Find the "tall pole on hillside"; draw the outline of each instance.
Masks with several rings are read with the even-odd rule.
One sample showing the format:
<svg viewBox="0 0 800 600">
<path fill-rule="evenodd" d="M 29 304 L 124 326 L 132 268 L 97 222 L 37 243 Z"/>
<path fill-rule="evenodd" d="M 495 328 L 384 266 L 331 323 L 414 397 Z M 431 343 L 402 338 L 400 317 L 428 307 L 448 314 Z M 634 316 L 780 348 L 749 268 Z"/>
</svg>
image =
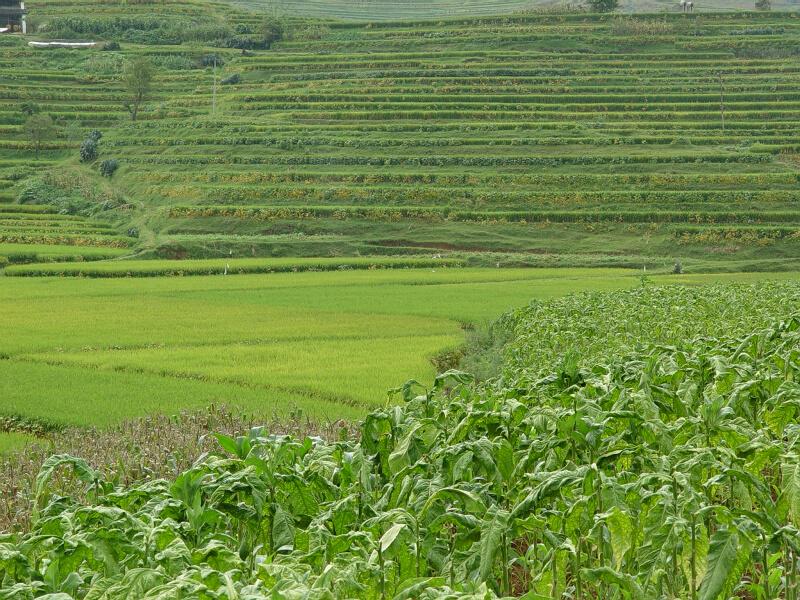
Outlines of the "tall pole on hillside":
<svg viewBox="0 0 800 600">
<path fill-rule="evenodd" d="M 724 97 L 724 83 L 722 71 L 719 71 L 718 74 L 719 78 L 720 98 L 720 108 L 721 120 L 722 132 L 724 135 L 725 129 L 725 117 L 724 110 L 725 112 Z"/>
<path fill-rule="evenodd" d="M 216 110 L 216 99 L 217 77 L 217 59 L 215 53 L 213 60 L 213 76 L 212 99 L 212 116 L 215 116 Z"/>
</svg>

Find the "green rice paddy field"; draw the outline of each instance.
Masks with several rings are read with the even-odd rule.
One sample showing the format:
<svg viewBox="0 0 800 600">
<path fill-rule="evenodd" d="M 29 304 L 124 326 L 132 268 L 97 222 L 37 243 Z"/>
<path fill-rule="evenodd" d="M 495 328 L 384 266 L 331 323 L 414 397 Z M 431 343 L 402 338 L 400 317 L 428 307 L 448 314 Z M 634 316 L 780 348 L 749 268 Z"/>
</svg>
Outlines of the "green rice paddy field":
<svg viewBox="0 0 800 600">
<path fill-rule="evenodd" d="M 0 280 L 0 412 L 47 425 L 107 425 L 152 412 L 167 412 L 224 404 L 262 415 L 297 412 L 319 420 L 356 419 L 387 402 L 387 390 L 413 378 L 427 383 L 435 373 L 429 358 L 443 350 L 463 344 L 465 325 L 479 325 L 534 298 L 550 298 L 577 291 L 621 289 L 641 284 L 639 276 L 622 269 L 439 269 L 290 273 L 258 275 L 99 279 L 67 278 L 4 278 Z M 767 277 L 759 274 L 656 276 L 654 281 L 696 284 L 712 281 L 754 281 Z M 26 438 L 2 437 L 5 446 Z M 770 277 L 795 278 L 797 274 L 787 273 Z"/>
</svg>

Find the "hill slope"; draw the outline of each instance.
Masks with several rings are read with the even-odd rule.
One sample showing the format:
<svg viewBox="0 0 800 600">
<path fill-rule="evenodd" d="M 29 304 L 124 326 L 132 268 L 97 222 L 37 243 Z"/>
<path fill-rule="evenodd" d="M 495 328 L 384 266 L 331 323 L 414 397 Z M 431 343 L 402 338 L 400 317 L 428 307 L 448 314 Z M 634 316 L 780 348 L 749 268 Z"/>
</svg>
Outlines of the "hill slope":
<svg viewBox="0 0 800 600">
<path fill-rule="evenodd" d="M 468 254 L 484 262 L 671 266 L 675 260 L 718 268 L 782 268 L 798 255 L 800 212 L 796 211 L 800 107 L 798 68 L 792 54 L 800 32 L 800 20 L 793 13 L 708 14 L 628 17 L 575 14 L 359 24 L 295 22 L 287 24 L 287 38 L 269 50 L 222 49 L 233 39 L 257 39 L 261 17 L 217 5 L 188 2 L 197 11 L 165 15 L 164 22 L 134 21 L 139 30 L 118 28 L 110 15 L 117 3 L 105 2 L 95 15 L 78 22 L 50 21 L 53 35 L 87 31 L 122 41 L 122 51 L 43 51 L 12 44 L 2 60 L 13 68 L 14 86 L 4 85 L 0 114 L 8 136 L 0 150 L 0 194 L 7 203 L 20 196 L 51 206 L 67 192 L 89 202 L 89 208 L 56 204 L 55 209 L 72 213 L 67 234 L 61 217 L 18 213 L 0 221 L 0 242 L 99 246 L 167 257 L 234 256 L 316 256 L 370 254 Z M 101 159 L 117 158 L 122 166 L 111 182 L 102 182 L 74 160 L 80 140 L 54 139 L 38 161 L 27 148 L 17 104 L 27 98 L 66 123 L 76 119 L 81 129 L 102 128 Z M 138 123 L 126 118 L 118 73 L 125 60 L 144 55 L 158 66 L 158 84 Z M 67 14 L 63 4 L 32 5 L 41 20 Z M 109 216 L 117 228 L 88 233 L 98 220 Z M 218 56 L 217 88 L 208 56 Z M 166 35 L 170 43 L 136 43 Z M 76 173 L 86 181 L 75 190 Z"/>
<path fill-rule="evenodd" d="M 259 12 L 263 11 L 310 17 L 330 18 L 346 20 L 379 21 L 398 19 L 416 19 L 461 16 L 479 16 L 542 10 L 557 10 L 572 5 L 577 6 L 582 3 L 562 0 L 404 0 L 400 2 L 392 0 L 229 0 L 236 6 Z M 679 2 L 672 0 L 621 0 L 619 9 L 621 13 L 680 12 Z M 715 11 L 752 10 L 755 2 L 745 0 L 706 0 L 697 4 L 697 9 L 706 12 Z M 774 0 L 771 5 L 777 10 L 797 10 L 800 6 L 796 0 Z"/>
</svg>

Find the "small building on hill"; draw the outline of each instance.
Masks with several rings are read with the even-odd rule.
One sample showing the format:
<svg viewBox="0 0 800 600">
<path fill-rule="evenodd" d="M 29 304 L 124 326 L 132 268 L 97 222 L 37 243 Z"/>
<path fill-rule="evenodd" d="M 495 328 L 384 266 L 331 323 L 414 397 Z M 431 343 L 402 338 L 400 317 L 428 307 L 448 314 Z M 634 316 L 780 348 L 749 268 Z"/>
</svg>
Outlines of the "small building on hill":
<svg viewBox="0 0 800 600">
<path fill-rule="evenodd" d="M 0 0 L 0 33 L 27 33 L 25 2 L 20 0 Z"/>
</svg>

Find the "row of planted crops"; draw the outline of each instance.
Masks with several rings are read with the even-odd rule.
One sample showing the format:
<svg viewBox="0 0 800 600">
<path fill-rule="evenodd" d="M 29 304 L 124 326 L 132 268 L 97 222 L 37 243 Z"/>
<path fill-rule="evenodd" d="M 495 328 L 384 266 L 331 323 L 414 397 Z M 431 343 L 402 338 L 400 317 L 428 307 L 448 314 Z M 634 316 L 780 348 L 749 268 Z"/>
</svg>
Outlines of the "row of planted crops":
<svg viewBox="0 0 800 600">
<path fill-rule="evenodd" d="M 354 235 L 336 220 L 357 221 L 375 234 L 377 248 L 425 251 L 432 244 L 450 242 L 459 222 L 479 222 L 489 227 L 477 249 L 503 249 L 510 238 L 517 249 L 541 251 L 552 243 L 542 239 L 570 235 L 574 223 L 639 223 L 639 228 L 616 226 L 615 233 L 629 239 L 624 251 L 642 250 L 640 241 L 650 223 L 660 223 L 652 253 L 664 252 L 678 239 L 689 254 L 718 246 L 726 257 L 744 247 L 794 243 L 790 232 L 776 237 L 769 227 L 787 225 L 794 211 L 790 181 L 796 174 L 798 106 L 791 86 L 798 73 L 786 56 L 763 50 L 791 42 L 800 30 L 793 14 L 770 15 L 624 18 L 571 15 L 353 25 L 330 23 L 320 38 L 281 42 L 271 52 L 233 58 L 224 69 L 241 76 L 237 84 L 224 87 L 216 119 L 134 124 L 118 129 L 108 144 L 129 156 L 131 169 L 144 173 L 150 200 L 168 205 L 160 224 L 171 233 L 282 234 L 290 228 L 313 236 Z M 444 219 L 456 224 L 445 233 L 417 238 L 407 231 L 399 241 L 395 222 L 423 223 Z M 726 223 L 729 232 L 712 242 L 671 227 L 699 223 Z M 196 96 L 174 101 L 184 110 L 199 109 L 207 100 Z"/>
<path fill-rule="evenodd" d="M 0 201 L 31 200 L 40 190 L 25 183 L 65 156 L 76 156 L 82 131 L 101 129 L 100 159 L 117 159 L 121 167 L 110 183 L 121 201 L 78 208 L 81 217 L 112 218 L 118 236 L 126 237 L 126 222 L 143 213 L 135 228 L 155 234 L 127 240 L 131 246 L 149 245 L 186 256 L 232 253 L 233 257 L 286 252 L 276 241 L 288 233 L 305 235 L 302 255 L 328 255 L 332 236 L 349 252 L 427 253 L 440 251 L 457 237 L 474 238 L 473 222 L 482 223 L 482 239 L 461 245 L 470 251 L 567 252 L 562 240 L 581 235 L 587 253 L 602 251 L 593 224 L 605 223 L 604 232 L 620 242 L 613 252 L 673 257 L 674 241 L 680 239 L 683 257 L 750 258 L 765 245 L 791 253 L 794 229 L 800 110 L 796 88 L 800 74 L 790 55 L 800 29 L 795 13 L 771 13 L 617 16 L 543 14 L 362 24 L 287 20 L 284 38 L 269 50 L 220 48 L 212 38 L 190 44 L 168 39 L 139 44 L 122 40 L 121 50 L 40 51 L 10 41 L 1 59 L 15 85 L 0 87 L 0 123 L 9 134 L 0 148 Z M 174 6 L 157 5 L 159 19 L 144 19 L 142 4 L 125 5 L 126 24 L 155 37 L 163 23 L 185 18 L 188 28 L 219 26 L 250 33 L 259 27 L 259 16 L 219 5 L 187 3 L 182 17 Z M 124 62 L 145 56 L 155 65 L 157 82 L 136 123 L 127 118 L 119 75 Z M 41 19 L 87 31 L 113 32 L 118 5 L 100 4 L 96 16 L 65 22 L 76 3 L 59 1 L 32 4 Z M 29 102 L 54 115 L 63 128 L 35 159 L 24 134 L 20 102 Z M 710 225 L 710 236 L 687 236 L 680 226 Z M 425 228 L 441 211 L 451 223 L 438 233 Z M 355 224 L 373 237 L 365 249 Z M 720 224 L 737 234 L 720 236 L 712 229 Z M 41 193 L 38 202 L 53 206 L 53 196 Z M 55 202 L 56 213 L 74 209 Z"/>
<path fill-rule="evenodd" d="M 428 390 L 413 382 L 396 391 L 400 403 L 369 414 L 355 439 L 291 438 L 258 427 L 240 437 L 218 436 L 219 448 L 173 478 L 121 485 L 80 458 L 56 455 L 45 463 L 35 482 L 22 487 L 34 507 L 29 529 L 0 538 L 0 598 L 105 598 L 496 598 L 796 598 L 798 593 L 800 486 L 797 416 L 798 290 L 796 284 L 692 288 L 643 286 L 632 291 L 583 295 L 529 306 L 506 316 L 494 326 L 503 375 L 483 384 L 456 370 L 440 375 Z"/>
</svg>

